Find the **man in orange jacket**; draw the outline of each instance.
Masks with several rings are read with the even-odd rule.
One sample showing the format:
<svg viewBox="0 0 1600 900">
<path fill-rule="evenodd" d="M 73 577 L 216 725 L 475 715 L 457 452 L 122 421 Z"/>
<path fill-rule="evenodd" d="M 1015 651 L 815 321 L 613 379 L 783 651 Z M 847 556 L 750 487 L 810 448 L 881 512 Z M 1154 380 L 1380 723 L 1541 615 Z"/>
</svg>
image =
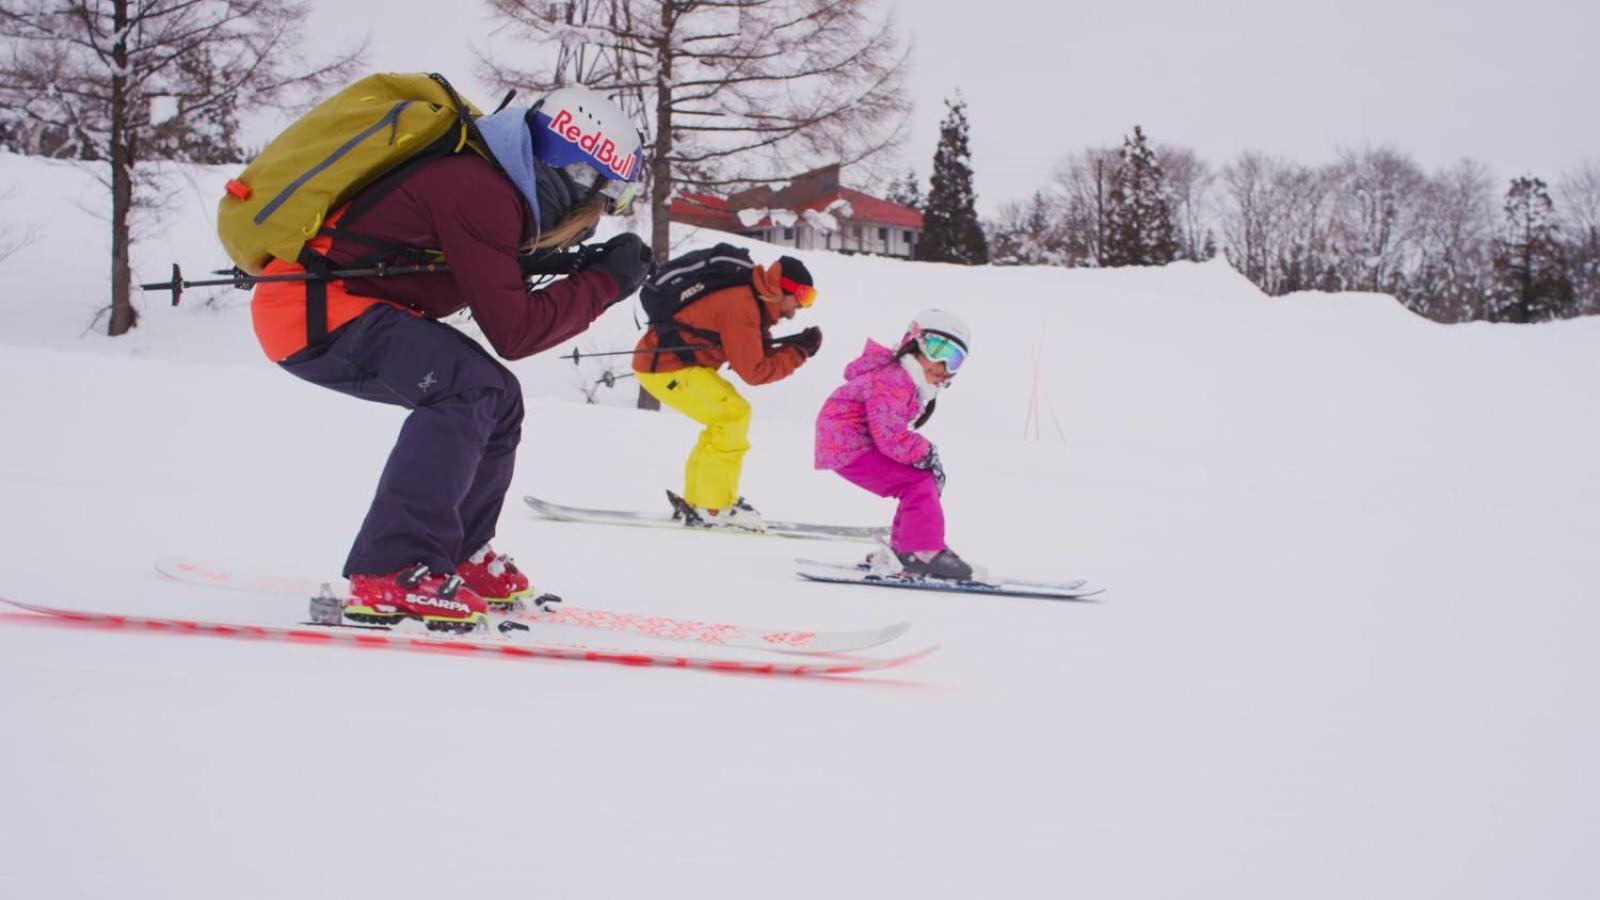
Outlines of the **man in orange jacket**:
<svg viewBox="0 0 1600 900">
<path fill-rule="evenodd" d="M 714 291 L 681 307 L 668 330 L 653 325 L 639 341 L 632 363 L 640 385 L 658 400 L 706 426 L 686 463 L 683 498 L 691 508 L 685 524 L 764 530 L 761 514 L 739 495 L 738 485 L 751 417 L 751 406 L 717 370 L 726 363 L 749 385 L 769 384 L 788 377 L 820 349 L 822 334 L 816 326 L 805 329 L 791 343 L 771 348 L 771 327 L 780 319 L 792 319 L 799 309 L 809 307 L 817 296 L 812 276 L 800 260 L 785 256 L 769 266 L 753 268 L 750 283 Z M 657 348 L 686 345 L 696 349 L 682 353 Z"/>
</svg>

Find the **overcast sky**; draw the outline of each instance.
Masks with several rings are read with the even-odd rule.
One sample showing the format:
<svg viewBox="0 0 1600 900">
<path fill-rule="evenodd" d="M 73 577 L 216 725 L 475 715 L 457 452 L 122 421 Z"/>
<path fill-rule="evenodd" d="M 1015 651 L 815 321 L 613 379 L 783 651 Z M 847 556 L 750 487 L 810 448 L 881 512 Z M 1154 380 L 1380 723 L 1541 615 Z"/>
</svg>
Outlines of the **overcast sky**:
<svg viewBox="0 0 1600 900">
<path fill-rule="evenodd" d="M 1430 170 L 1472 155 L 1505 179 L 1528 171 L 1551 181 L 1582 159 L 1600 159 L 1600 116 L 1593 110 L 1600 79 L 1600 0 L 1122 0 L 1088 4 L 1043 0 L 890 0 L 902 37 L 915 47 L 909 87 L 916 106 L 901 160 L 927 179 L 945 98 L 959 88 L 967 99 L 980 209 L 987 214 L 1043 185 L 1058 158 L 1090 144 L 1115 145 L 1137 122 L 1155 141 L 1185 144 L 1219 166 L 1244 149 L 1257 149 L 1305 163 L 1329 162 L 1341 147 L 1388 144 L 1409 152 Z M 308 24 L 313 49 L 331 48 L 340 36 L 370 28 L 369 70 L 444 71 L 481 104 L 499 101 L 471 77 L 472 45 L 485 46 L 492 26 L 480 2 L 461 0 L 458 14 L 440 20 L 437 0 L 342 0 L 317 4 Z"/>
<path fill-rule="evenodd" d="M 1600 117 L 1593 106 L 1600 88 L 1600 3 L 1595 0 L 1135 0 L 1097 2 L 895 0 L 899 28 L 915 47 L 911 88 L 918 106 L 904 155 L 927 178 L 945 98 L 959 88 L 967 100 L 981 209 L 1028 195 L 1063 154 L 1091 144 L 1115 145 L 1137 123 L 1155 140 L 1188 145 L 1216 165 L 1251 148 L 1310 164 L 1330 161 L 1341 147 L 1388 144 L 1409 152 L 1430 170 L 1472 155 L 1505 179 L 1528 171 L 1550 181 L 1582 159 L 1600 159 Z"/>
</svg>

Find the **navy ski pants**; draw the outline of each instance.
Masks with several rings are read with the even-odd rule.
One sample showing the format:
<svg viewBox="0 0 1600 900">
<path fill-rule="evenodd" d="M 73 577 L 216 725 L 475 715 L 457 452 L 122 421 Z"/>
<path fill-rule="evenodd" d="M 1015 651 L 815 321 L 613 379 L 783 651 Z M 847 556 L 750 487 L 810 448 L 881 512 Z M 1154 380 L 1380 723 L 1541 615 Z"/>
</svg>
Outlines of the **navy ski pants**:
<svg viewBox="0 0 1600 900">
<path fill-rule="evenodd" d="M 389 574 L 420 561 L 436 572 L 448 573 L 492 538 L 512 475 L 524 412 L 520 386 L 514 375 L 475 340 L 446 325 L 379 303 L 333 333 L 326 345 L 305 349 L 283 361 L 282 367 L 301 379 L 362 399 L 401 406 L 410 410 L 382 473 L 375 496 L 345 564 L 344 574 Z"/>
</svg>

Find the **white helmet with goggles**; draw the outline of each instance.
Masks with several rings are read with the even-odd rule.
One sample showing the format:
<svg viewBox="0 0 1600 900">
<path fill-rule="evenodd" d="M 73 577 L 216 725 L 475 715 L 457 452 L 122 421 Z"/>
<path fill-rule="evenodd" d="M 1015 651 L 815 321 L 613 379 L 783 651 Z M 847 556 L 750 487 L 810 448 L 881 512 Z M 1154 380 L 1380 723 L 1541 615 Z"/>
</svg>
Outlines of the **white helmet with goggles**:
<svg viewBox="0 0 1600 900">
<path fill-rule="evenodd" d="M 966 321 L 955 313 L 938 309 L 928 309 L 917 314 L 910 324 L 902 343 L 902 349 L 914 343 L 917 350 L 925 357 L 936 362 L 944 362 L 949 373 L 954 374 L 964 362 L 969 350 L 971 330 Z"/>
<path fill-rule="evenodd" d="M 629 116 L 613 101 L 596 91 L 579 86 L 556 89 L 531 109 L 526 116 L 535 157 L 546 165 L 563 171 L 580 187 L 607 197 L 612 214 L 622 212 L 631 202 L 637 189 L 642 169 L 642 137 Z"/>
</svg>

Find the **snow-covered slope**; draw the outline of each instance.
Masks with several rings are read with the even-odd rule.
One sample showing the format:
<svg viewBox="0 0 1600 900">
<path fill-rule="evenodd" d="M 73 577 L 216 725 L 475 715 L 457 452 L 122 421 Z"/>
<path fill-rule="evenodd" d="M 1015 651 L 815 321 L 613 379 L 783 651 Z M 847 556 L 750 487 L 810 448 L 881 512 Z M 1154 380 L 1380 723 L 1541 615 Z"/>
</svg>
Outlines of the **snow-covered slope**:
<svg viewBox="0 0 1600 900">
<path fill-rule="evenodd" d="M 0 870 L 13 897 L 660 896 L 1590 897 L 1600 889 L 1590 850 L 1600 837 L 1597 577 L 1600 321 L 1525 327 L 1431 325 L 1378 295 L 1265 297 L 1221 263 L 1105 272 L 951 267 L 811 253 L 822 297 L 804 317 L 825 329 L 823 353 L 788 382 L 746 392 L 758 411 L 743 489 L 772 516 L 885 522 L 892 507 L 810 467 L 810 418 L 867 336 L 890 341 L 921 306 L 956 308 L 975 324 L 973 358 L 927 428 L 948 463 L 951 541 L 963 554 L 1008 574 L 1091 577 L 1111 588 L 1099 605 L 927 595 L 801 583 L 788 566 L 796 552 L 852 559 L 858 547 L 545 523 L 508 504 L 497 543 L 573 603 L 829 629 L 913 620 L 905 645 L 941 644 L 935 655 L 892 673 L 824 683 L 561 663 L 514 663 L 0 625 Z M 171 552 L 287 575 L 336 573 L 402 415 L 301 384 L 267 364 L 253 345 L 243 293 L 192 294 L 177 310 L 150 299 L 137 332 L 115 341 L 85 330 L 102 299 L 107 257 L 93 178 L 74 167 L 0 155 L 7 227 L 39 238 L 0 266 L 1 596 L 87 608 L 285 622 L 300 614 L 295 600 L 205 591 L 159 580 L 149 563 Z M 551 354 L 514 364 L 530 402 L 514 493 L 606 506 L 648 506 L 676 481 L 696 427 L 675 415 L 634 412 L 630 380 L 584 404 L 578 386 L 601 372 Z M 175 205 L 137 248 L 138 277 L 160 279 L 175 258 L 193 274 L 223 260 L 209 238 L 208 211 L 223 173 L 192 169 L 174 180 Z M 625 348 L 638 335 L 624 304 L 576 343 L 587 351 Z"/>
</svg>

